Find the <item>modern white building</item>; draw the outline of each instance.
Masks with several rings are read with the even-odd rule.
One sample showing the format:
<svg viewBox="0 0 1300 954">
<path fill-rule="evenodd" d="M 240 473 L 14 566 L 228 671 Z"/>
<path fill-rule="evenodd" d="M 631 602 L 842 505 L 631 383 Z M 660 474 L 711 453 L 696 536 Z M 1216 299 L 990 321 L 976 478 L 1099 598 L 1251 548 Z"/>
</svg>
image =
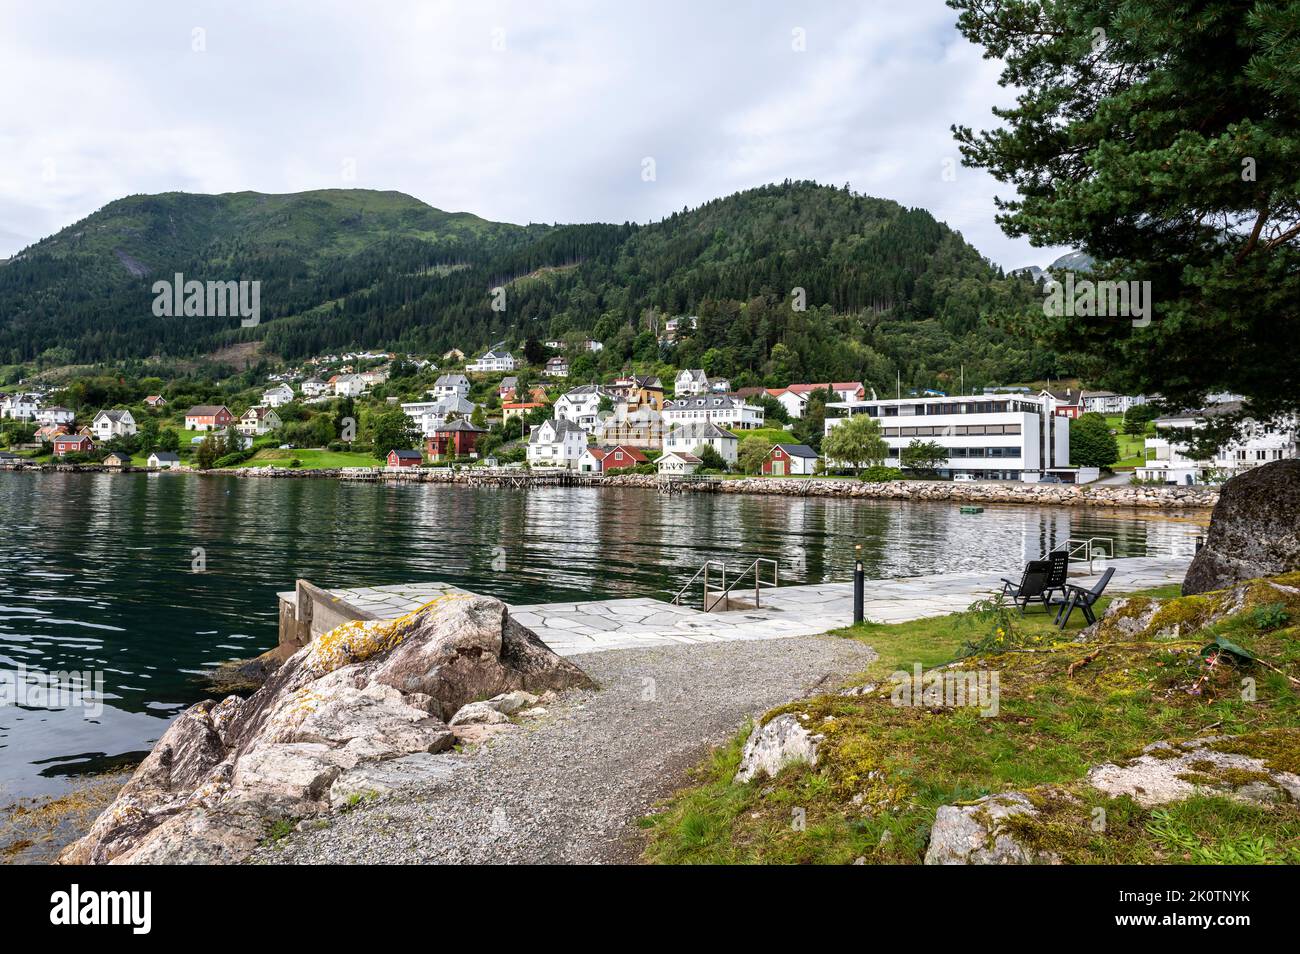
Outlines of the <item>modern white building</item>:
<svg viewBox="0 0 1300 954">
<path fill-rule="evenodd" d="M 286 384 L 279 384 L 262 392 L 262 404 L 268 407 L 277 407 L 292 402 L 295 396 L 293 389 Z"/>
<path fill-rule="evenodd" d="M 899 468 L 902 450 L 915 440 L 938 443 L 948 451 L 948 458 L 937 468 L 941 476 L 970 475 L 979 479 L 1019 480 L 1034 483 L 1050 473 L 1069 483 L 1079 478 L 1079 471 L 1069 465 L 1069 418 L 1056 415 L 1048 399 L 1008 395 L 980 395 L 890 399 L 827 403 L 826 434 L 853 416 L 865 414 L 877 420 L 890 454 L 885 464 Z M 1095 473 L 1085 472 L 1085 479 L 1095 477 Z"/>
<path fill-rule="evenodd" d="M 601 400 L 614 401 L 614 395 L 601 385 L 589 384 L 572 388 L 555 401 L 554 412 L 556 417 L 577 425 L 587 431 L 594 431 L 598 425 Z"/>
<path fill-rule="evenodd" d="M 664 424 L 670 428 L 683 424 L 710 422 L 729 429 L 755 429 L 763 426 L 765 413 L 762 408 L 747 404 L 741 399 L 728 396 L 710 395 L 674 399 L 666 402 L 663 411 Z"/>
<path fill-rule="evenodd" d="M 470 384 L 465 374 L 441 374 L 436 380 L 430 394 L 435 400 L 457 397 L 462 399 L 467 398 L 470 390 Z"/>
<path fill-rule="evenodd" d="M 1212 459 L 1196 459 L 1189 457 L 1185 441 L 1190 432 L 1205 426 L 1208 419 L 1221 414 L 1239 412 L 1242 406 L 1239 401 L 1228 401 L 1205 408 L 1157 418 L 1154 422 L 1158 434 L 1145 440 L 1145 464 L 1136 470 L 1138 479 L 1185 485 L 1220 482 L 1244 471 L 1276 460 L 1293 459 L 1299 456 L 1297 439 L 1300 423 L 1294 418 L 1270 425 L 1260 425 L 1248 419 L 1244 438 L 1221 447 Z"/>
<path fill-rule="evenodd" d="M 665 435 L 663 448 L 666 454 L 671 453 L 694 455 L 701 447 L 708 446 L 717 451 L 729 466 L 737 463 L 739 442 L 737 437 L 713 423 L 702 422 L 683 425 L 674 428 Z"/>
<path fill-rule="evenodd" d="M 91 429 L 94 436 L 98 441 L 103 442 L 118 437 L 123 437 L 135 435 L 137 431 L 136 422 L 128 409 L 113 409 L 99 411 L 91 423 Z"/>
<path fill-rule="evenodd" d="M 587 447 L 587 434 L 580 427 L 562 418 L 554 418 L 534 427 L 529 434 L 526 452 L 529 465 L 534 468 L 561 468 L 576 469 Z"/>
<path fill-rule="evenodd" d="M 489 350 L 473 362 L 466 365 L 466 370 L 473 372 L 490 372 L 513 371 L 517 368 L 516 360 L 510 352 L 502 350 Z"/>
</svg>

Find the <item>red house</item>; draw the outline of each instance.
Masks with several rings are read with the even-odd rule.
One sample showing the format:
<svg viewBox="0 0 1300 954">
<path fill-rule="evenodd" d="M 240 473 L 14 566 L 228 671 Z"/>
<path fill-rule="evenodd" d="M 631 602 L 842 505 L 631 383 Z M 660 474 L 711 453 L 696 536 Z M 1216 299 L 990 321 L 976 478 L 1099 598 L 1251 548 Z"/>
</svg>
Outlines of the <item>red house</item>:
<svg viewBox="0 0 1300 954">
<path fill-rule="evenodd" d="M 808 446 L 800 444 L 776 444 L 771 449 L 762 464 L 762 473 L 766 475 L 780 476 L 799 475 L 812 475 L 819 455 Z"/>
<path fill-rule="evenodd" d="M 224 406 L 201 405 L 191 407 L 185 414 L 185 429 L 201 431 L 220 430 L 229 426 L 235 420 L 229 409 Z"/>
<path fill-rule="evenodd" d="M 464 419 L 458 419 L 446 423 L 436 428 L 433 435 L 426 439 L 426 452 L 430 458 L 436 460 L 446 457 L 459 457 L 476 456 L 476 445 L 480 435 L 488 432 L 483 428 L 478 427 Z"/>
<path fill-rule="evenodd" d="M 53 453 L 57 458 L 70 453 L 88 453 L 94 449 L 94 444 L 89 436 L 63 434 L 55 437 L 53 444 Z"/>
<path fill-rule="evenodd" d="M 394 449 L 389 452 L 386 463 L 388 467 L 405 467 L 420 466 L 424 460 L 421 452 L 414 450 L 408 450 Z"/>
<path fill-rule="evenodd" d="M 640 464 L 647 463 L 648 459 L 642 451 L 634 447 L 623 445 L 619 445 L 605 451 L 600 461 L 601 471 L 607 473 L 618 470 L 633 468 Z"/>
</svg>

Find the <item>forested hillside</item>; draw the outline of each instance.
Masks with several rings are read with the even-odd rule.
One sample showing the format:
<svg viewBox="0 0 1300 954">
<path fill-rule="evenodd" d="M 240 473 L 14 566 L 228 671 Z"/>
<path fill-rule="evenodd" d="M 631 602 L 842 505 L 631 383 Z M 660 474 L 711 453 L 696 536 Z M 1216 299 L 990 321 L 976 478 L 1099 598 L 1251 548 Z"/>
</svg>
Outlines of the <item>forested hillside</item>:
<svg viewBox="0 0 1300 954">
<path fill-rule="evenodd" d="M 679 343 L 671 362 L 747 380 L 864 379 L 882 386 L 900 371 L 908 385 L 949 384 L 964 363 L 969 383 L 1036 378 L 1059 373 L 1051 355 L 998 328 L 1001 317 L 1023 311 L 1036 292 L 1028 281 L 1005 277 L 930 213 L 812 183 L 786 182 L 724 197 L 648 225 L 515 226 L 437 210 L 403 194 L 340 189 L 276 197 L 258 194 L 134 196 L 118 201 L 0 265 L 0 363 L 93 363 L 154 355 L 196 357 L 241 340 L 261 340 L 263 353 L 290 359 L 348 346 L 381 347 L 436 354 L 455 346 L 467 351 L 497 341 L 587 333 L 606 343 L 609 360 L 663 361 L 659 338 L 663 321 L 674 315 L 699 315 L 699 329 Z M 151 284 L 176 272 L 190 279 L 261 280 L 262 325 L 242 330 L 235 319 L 153 317 Z M 505 287 L 505 311 L 493 311 L 491 288 Z"/>
</svg>

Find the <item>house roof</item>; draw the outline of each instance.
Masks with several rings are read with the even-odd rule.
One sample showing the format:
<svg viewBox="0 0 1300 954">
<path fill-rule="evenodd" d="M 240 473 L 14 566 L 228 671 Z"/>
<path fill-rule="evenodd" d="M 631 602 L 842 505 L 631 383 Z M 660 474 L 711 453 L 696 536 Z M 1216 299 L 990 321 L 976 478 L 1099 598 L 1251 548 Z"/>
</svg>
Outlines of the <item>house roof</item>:
<svg viewBox="0 0 1300 954">
<path fill-rule="evenodd" d="M 436 428 L 435 433 L 458 432 L 486 433 L 487 429 L 473 425 L 471 422 L 465 419 L 457 419 L 445 423 Z"/>
<path fill-rule="evenodd" d="M 252 406 L 244 413 L 244 418 L 249 418 L 250 415 L 259 420 L 264 419 L 269 416 L 274 416 L 278 418 L 273 409 L 268 406 Z"/>
<path fill-rule="evenodd" d="M 119 451 L 111 451 L 105 456 L 105 460 L 112 458 L 117 458 L 129 462 L 131 458 L 130 454 Z"/>
<path fill-rule="evenodd" d="M 155 451 L 149 456 L 161 462 L 179 462 L 179 455 L 173 452 L 163 451 Z"/>
<path fill-rule="evenodd" d="M 666 439 L 675 440 L 682 439 L 691 440 L 714 439 L 720 438 L 739 441 L 737 437 L 719 426 L 710 422 L 698 422 L 677 426 L 668 432 Z"/>
<path fill-rule="evenodd" d="M 732 408 L 742 405 L 743 401 L 739 398 L 722 395 L 712 395 L 710 396 L 699 396 L 673 399 L 667 402 L 666 407 L 674 410 L 697 409 L 711 409 Z"/>
<path fill-rule="evenodd" d="M 72 413 L 71 410 L 65 407 L 56 405 L 56 406 L 43 407 L 39 413 L 44 413 L 46 414 L 56 412 Z"/>
<path fill-rule="evenodd" d="M 159 401 L 166 400 L 160 395 L 150 395 L 145 397 L 145 401 L 149 403 L 155 403 Z"/>
<path fill-rule="evenodd" d="M 400 459 L 424 459 L 420 451 L 401 449 L 395 449 L 390 451 L 390 455 L 394 454 Z"/>
<path fill-rule="evenodd" d="M 812 459 L 817 459 L 819 455 L 811 448 L 803 444 L 775 444 L 772 449 L 781 448 L 788 456 Z"/>
<path fill-rule="evenodd" d="M 468 387 L 469 382 L 465 375 L 461 374 L 443 374 L 438 377 L 435 382 L 435 387 L 445 387 L 458 386 L 462 385 Z"/>
<path fill-rule="evenodd" d="M 634 447 L 626 445 L 617 445 L 606 452 L 610 454 L 616 451 L 621 451 L 629 456 L 635 461 L 639 463 L 644 463 L 649 460 L 642 451 Z"/>
<path fill-rule="evenodd" d="M 204 416 L 202 417 L 214 416 L 224 410 L 229 413 L 228 409 L 223 405 L 195 405 L 186 411 L 185 417 Z"/>
<path fill-rule="evenodd" d="M 96 420 L 103 415 L 112 421 L 120 421 L 130 413 L 123 409 L 106 409 L 98 412 L 96 416 Z"/>
<path fill-rule="evenodd" d="M 55 442 L 80 442 L 84 441 L 93 443 L 90 436 L 86 434 L 60 434 L 55 437 Z"/>
<path fill-rule="evenodd" d="M 557 440 L 562 440 L 569 433 L 576 433 L 583 436 L 585 442 L 585 431 L 577 425 L 563 418 L 554 418 L 541 425 L 536 426 L 530 431 L 528 440 L 529 444 L 538 444 L 542 443 L 540 436 L 542 430 L 547 424 L 551 425 L 555 432 Z"/>
<path fill-rule="evenodd" d="M 660 464 L 673 457 L 686 463 L 692 463 L 699 464 L 703 461 L 698 457 L 688 452 L 674 451 L 665 454 L 658 459 L 657 463 Z"/>
</svg>

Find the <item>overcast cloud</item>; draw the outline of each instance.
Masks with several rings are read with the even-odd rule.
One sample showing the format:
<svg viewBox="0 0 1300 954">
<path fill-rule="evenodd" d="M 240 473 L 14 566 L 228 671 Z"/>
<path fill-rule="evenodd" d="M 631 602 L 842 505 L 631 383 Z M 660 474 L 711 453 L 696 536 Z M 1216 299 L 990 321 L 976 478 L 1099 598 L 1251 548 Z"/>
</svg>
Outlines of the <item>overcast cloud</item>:
<svg viewBox="0 0 1300 954">
<path fill-rule="evenodd" d="M 161 192 L 297 191 L 341 186 L 403 191 L 440 208 L 511 222 L 649 221 L 734 191 L 786 178 L 811 179 L 927 208 L 1004 267 L 1048 263 L 1057 253 L 1004 237 L 993 221 L 993 195 L 1006 189 L 981 172 L 957 167 L 955 182 L 943 180 L 944 161 L 958 159 L 949 124 L 987 125 L 992 105 L 1013 99 L 995 83 L 999 69 L 954 30 L 954 13 L 937 0 L 783 3 L 658 2 L 653 4 L 561 2 L 187 2 L 40 3 L 0 1 L 0 257 L 12 253 L 126 194 Z M 656 180 L 642 180 L 644 158 L 654 158 Z M 796 51 L 795 29 L 802 30 L 807 49 Z"/>
</svg>

